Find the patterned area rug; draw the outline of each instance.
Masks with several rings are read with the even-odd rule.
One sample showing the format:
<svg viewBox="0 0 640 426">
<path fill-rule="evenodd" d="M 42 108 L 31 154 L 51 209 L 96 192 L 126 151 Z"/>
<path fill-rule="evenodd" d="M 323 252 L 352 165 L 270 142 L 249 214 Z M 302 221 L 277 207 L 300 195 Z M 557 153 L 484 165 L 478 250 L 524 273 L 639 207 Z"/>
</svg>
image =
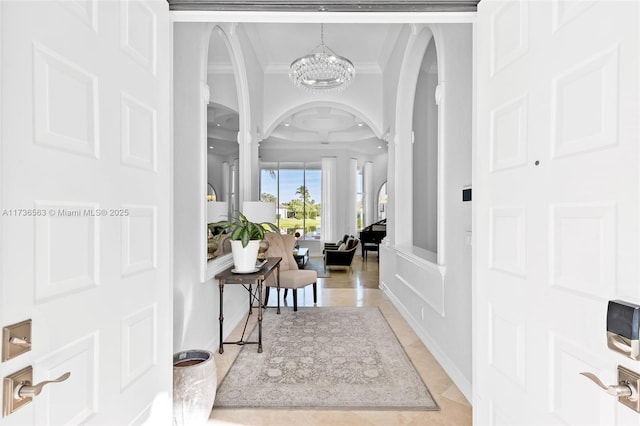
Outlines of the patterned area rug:
<svg viewBox="0 0 640 426">
<path fill-rule="evenodd" d="M 297 312 L 287 309 L 277 316 L 274 309 L 268 309 L 263 318 L 263 353 L 258 355 L 255 345 L 244 346 L 217 391 L 214 408 L 288 408 L 416 410 L 439 410 L 438 406 L 385 319 L 378 308 L 324 307 L 300 307 Z M 257 332 L 255 328 L 250 340 L 255 340 Z"/>
</svg>

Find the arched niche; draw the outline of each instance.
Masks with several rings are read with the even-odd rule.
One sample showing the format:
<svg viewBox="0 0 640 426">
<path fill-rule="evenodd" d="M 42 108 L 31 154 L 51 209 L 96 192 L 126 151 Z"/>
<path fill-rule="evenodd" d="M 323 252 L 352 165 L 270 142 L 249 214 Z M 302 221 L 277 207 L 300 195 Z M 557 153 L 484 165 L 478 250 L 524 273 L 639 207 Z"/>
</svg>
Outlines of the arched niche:
<svg viewBox="0 0 640 426">
<path fill-rule="evenodd" d="M 403 173 L 395 173 L 395 180 L 390 191 L 389 198 L 393 203 L 393 210 L 388 213 L 392 217 L 394 241 L 398 247 L 406 247 L 414 253 L 423 253 L 424 260 L 444 267 L 445 261 L 445 242 L 444 233 L 446 216 L 443 211 L 444 172 L 442 166 L 444 133 L 442 124 L 444 119 L 443 108 L 445 84 L 443 76 L 445 75 L 443 56 L 445 54 L 437 26 L 423 25 L 411 25 L 411 32 L 403 58 L 399 79 L 395 121 L 395 135 L 394 139 L 395 159 L 394 166 L 396 170 L 403 170 Z M 436 186 L 436 251 L 432 252 L 416 246 L 414 240 L 415 222 L 423 220 L 424 214 L 414 209 L 414 181 L 415 177 L 414 148 L 416 137 L 414 130 L 414 111 L 420 74 L 427 51 L 431 44 L 434 63 L 432 72 L 437 75 L 435 92 L 432 99 L 437 99 L 436 134 L 435 145 L 437 149 Z M 401 199 L 402 203 L 393 202 Z"/>
<path fill-rule="evenodd" d="M 236 34 L 237 24 L 211 24 L 206 33 L 207 39 L 202 57 L 203 67 L 203 89 L 206 94 L 204 109 L 205 134 L 202 143 L 202 186 L 205 191 L 209 183 L 218 189 L 216 204 L 204 197 L 202 209 L 203 226 L 204 230 L 201 245 L 204 255 L 202 268 L 203 282 L 211 278 L 220 267 L 230 262 L 230 252 L 210 238 L 209 223 L 224 219 L 223 212 L 229 214 L 238 209 L 243 196 L 242 182 L 243 182 L 242 170 L 250 168 L 243 165 L 243 143 L 247 142 L 247 137 L 250 120 L 248 89 L 246 70 Z"/>
</svg>

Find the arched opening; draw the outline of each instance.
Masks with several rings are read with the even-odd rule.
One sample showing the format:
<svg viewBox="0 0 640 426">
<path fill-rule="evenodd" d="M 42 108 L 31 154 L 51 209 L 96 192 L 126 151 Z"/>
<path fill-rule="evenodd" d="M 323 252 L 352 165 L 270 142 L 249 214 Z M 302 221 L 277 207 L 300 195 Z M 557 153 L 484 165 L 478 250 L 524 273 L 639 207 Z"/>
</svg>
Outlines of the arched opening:
<svg viewBox="0 0 640 426">
<path fill-rule="evenodd" d="M 413 174 L 412 178 L 413 198 L 413 245 L 429 252 L 432 258 L 437 258 L 438 244 L 438 109 L 436 102 L 436 90 L 438 83 L 438 68 L 437 53 L 434 40 L 432 39 L 424 54 L 417 79 L 413 113 Z"/>
</svg>

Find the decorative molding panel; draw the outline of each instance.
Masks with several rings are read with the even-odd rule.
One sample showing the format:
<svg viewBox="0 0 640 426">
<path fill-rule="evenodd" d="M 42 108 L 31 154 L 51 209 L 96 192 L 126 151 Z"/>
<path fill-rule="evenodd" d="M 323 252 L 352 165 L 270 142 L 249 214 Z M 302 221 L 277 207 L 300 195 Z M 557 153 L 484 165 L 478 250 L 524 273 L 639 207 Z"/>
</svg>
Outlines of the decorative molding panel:
<svg viewBox="0 0 640 426">
<path fill-rule="evenodd" d="M 157 52 L 157 17 L 154 11 L 147 5 L 140 1 L 129 1 L 125 2 L 121 2 L 121 48 L 132 58 L 146 70 L 155 75 L 156 75 Z"/>
<path fill-rule="evenodd" d="M 527 152 L 527 111 L 528 97 L 526 94 L 501 106 L 491 112 L 491 133 L 490 137 L 491 151 L 491 172 L 524 166 L 526 164 Z"/>
<path fill-rule="evenodd" d="M 618 107 L 619 90 L 618 83 L 618 46 L 616 45 L 553 79 L 551 119 L 552 125 L 552 141 L 551 152 L 552 158 L 582 153 L 617 145 Z"/>
<path fill-rule="evenodd" d="M 524 207 L 496 207 L 490 209 L 490 268 L 524 277 L 526 276 L 526 211 Z"/>
<path fill-rule="evenodd" d="M 529 30 L 528 21 L 529 17 L 528 8 L 528 2 L 524 1 L 505 1 L 503 6 L 496 10 L 493 16 L 491 16 L 491 76 L 493 77 L 496 73 L 512 64 L 521 57 L 528 51 L 528 36 Z M 515 32 L 519 33 L 519 37 L 512 37 Z"/>
<path fill-rule="evenodd" d="M 606 380 L 606 376 L 601 375 L 597 356 L 592 356 L 591 352 L 551 332 L 549 338 L 549 354 L 548 385 L 549 411 L 560 421 L 557 423 L 578 425 L 595 424 L 610 424 L 611 420 L 616 418 L 615 409 L 615 399 L 603 392 L 587 378 L 579 374 L 583 372 L 592 372 Z M 586 389 L 591 387 L 593 392 L 576 392 L 576 389 Z"/>
<path fill-rule="evenodd" d="M 145 170 L 156 171 L 157 145 L 157 111 L 126 93 L 121 93 L 121 158 L 122 164 L 139 168 Z"/>
<path fill-rule="evenodd" d="M 553 0 L 552 19 L 552 31 L 555 32 L 585 11 L 599 0 L 582 0 L 578 1 L 572 0 Z"/>
<path fill-rule="evenodd" d="M 122 217 L 122 275 L 126 276 L 154 269 L 157 267 L 157 245 L 158 241 L 157 232 L 157 210 L 155 206 L 123 205 L 122 211 L 129 213 Z"/>
<path fill-rule="evenodd" d="M 121 334 L 122 338 L 122 356 L 121 383 L 123 389 L 141 377 L 153 367 L 157 364 L 157 307 L 155 304 L 144 308 L 124 318 L 123 317 Z"/>
<path fill-rule="evenodd" d="M 72 14 L 78 18 L 92 30 L 97 33 L 98 29 L 97 0 L 59 0 L 57 1 L 73 13 Z"/>
<path fill-rule="evenodd" d="M 98 286 L 99 266 L 99 239 L 98 218 L 93 214 L 97 209 L 98 205 L 66 202 L 44 202 L 36 201 L 35 208 L 47 211 L 47 215 L 35 217 L 35 296 L 37 301 L 58 297 L 73 292 Z"/>
<path fill-rule="evenodd" d="M 54 379 L 67 372 L 71 372 L 71 376 L 66 381 L 44 387 L 38 398 L 38 403 L 34 404 L 35 416 L 35 424 L 41 425 L 66 424 L 86 424 L 87 420 L 98 411 L 98 380 L 99 376 L 98 353 L 99 342 L 98 333 L 94 332 L 50 354 L 35 363 L 34 372 L 37 376 L 33 377 L 37 382 Z M 49 407 L 57 407 L 50 411 Z"/>
<path fill-rule="evenodd" d="M 98 129 L 98 78 L 71 61 L 38 43 L 33 42 L 34 59 L 34 135 L 35 143 L 56 149 L 97 158 L 99 134 Z"/>
<path fill-rule="evenodd" d="M 416 265 L 413 260 L 400 253 L 399 253 L 396 259 L 397 265 L 396 272 L 396 278 L 405 286 L 413 292 L 438 314 L 444 317 L 444 280 L 442 275 L 437 268 L 424 268 L 420 265 Z"/>
<path fill-rule="evenodd" d="M 549 249 L 550 281 L 551 285 L 584 295 L 595 297 L 604 301 L 612 298 L 615 294 L 616 272 L 616 206 L 611 202 L 601 204 L 576 204 L 552 205 L 550 209 L 550 245 Z"/>
<path fill-rule="evenodd" d="M 488 307 L 489 317 L 489 351 L 488 360 L 489 364 L 506 377 L 518 385 L 524 388 L 526 384 L 525 368 L 526 366 L 525 349 L 526 345 L 525 338 L 525 326 L 521 315 L 502 313 L 497 313 L 491 303 Z"/>
</svg>

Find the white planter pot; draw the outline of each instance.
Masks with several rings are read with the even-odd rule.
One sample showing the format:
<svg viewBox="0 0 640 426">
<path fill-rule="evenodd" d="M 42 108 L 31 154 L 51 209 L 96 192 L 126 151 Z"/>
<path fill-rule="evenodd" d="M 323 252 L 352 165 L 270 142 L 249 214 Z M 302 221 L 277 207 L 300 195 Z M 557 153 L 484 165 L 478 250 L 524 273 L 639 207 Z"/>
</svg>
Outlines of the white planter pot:
<svg viewBox="0 0 640 426">
<path fill-rule="evenodd" d="M 173 426 L 194 426 L 206 424 L 213 408 L 217 386 L 217 378 L 216 367 L 213 352 L 202 350 L 189 350 L 176 353 L 173 358 Z"/>
<path fill-rule="evenodd" d="M 260 243 L 260 240 L 250 240 L 246 247 L 242 247 L 242 242 L 238 240 L 234 241 L 231 241 L 234 266 L 235 272 L 248 273 L 255 271 L 256 262 Z"/>
</svg>

